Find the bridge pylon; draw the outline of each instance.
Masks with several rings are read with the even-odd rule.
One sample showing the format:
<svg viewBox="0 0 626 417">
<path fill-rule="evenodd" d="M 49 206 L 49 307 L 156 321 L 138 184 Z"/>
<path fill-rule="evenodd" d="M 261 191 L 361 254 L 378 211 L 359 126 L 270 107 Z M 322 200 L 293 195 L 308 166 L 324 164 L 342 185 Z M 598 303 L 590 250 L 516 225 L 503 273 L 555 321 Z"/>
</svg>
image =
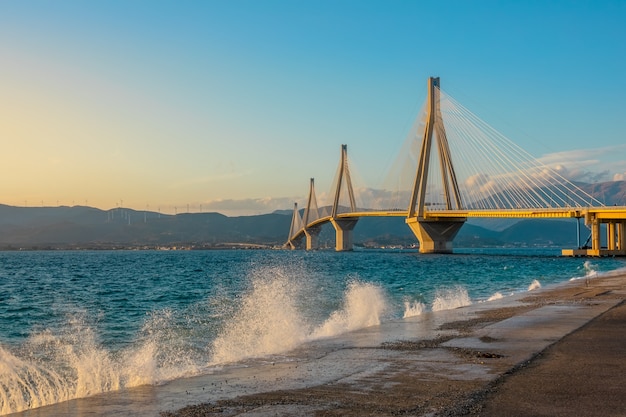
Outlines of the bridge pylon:
<svg viewBox="0 0 626 417">
<path fill-rule="evenodd" d="M 291 224 L 287 242 L 285 243 L 284 248 L 288 248 L 292 250 L 296 249 L 296 246 L 293 240 L 294 234 L 300 230 L 302 226 L 302 219 L 300 215 L 298 209 L 298 205 L 295 201 L 293 211 Z"/>
<path fill-rule="evenodd" d="M 466 220 L 464 217 L 440 219 L 427 211 L 426 191 L 427 189 L 432 147 L 434 137 L 436 142 L 443 193 L 447 210 L 462 210 L 462 201 L 454 168 L 452 161 L 444 124 L 440 108 L 440 77 L 429 77 L 428 82 L 428 97 L 426 121 L 415 180 L 405 221 L 419 240 L 421 253 L 452 253 L 452 241 Z"/>
<path fill-rule="evenodd" d="M 315 193 L 314 178 L 310 178 L 310 186 L 307 204 L 304 212 L 303 223 L 303 230 L 306 237 L 306 250 L 313 250 L 319 248 L 319 242 L 318 237 L 321 230 L 321 225 L 311 227 L 307 226 L 314 220 L 319 219 L 319 212 Z"/>
<path fill-rule="evenodd" d="M 336 251 L 349 251 L 353 250 L 353 230 L 358 220 L 358 217 L 338 217 L 341 192 L 344 182 L 347 189 L 350 206 L 350 212 L 353 213 L 357 211 L 356 202 L 348 165 L 347 144 L 341 144 L 341 156 L 336 189 L 332 208 L 330 221 L 334 228 L 336 233 L 335 247 Z"/>
</svg>

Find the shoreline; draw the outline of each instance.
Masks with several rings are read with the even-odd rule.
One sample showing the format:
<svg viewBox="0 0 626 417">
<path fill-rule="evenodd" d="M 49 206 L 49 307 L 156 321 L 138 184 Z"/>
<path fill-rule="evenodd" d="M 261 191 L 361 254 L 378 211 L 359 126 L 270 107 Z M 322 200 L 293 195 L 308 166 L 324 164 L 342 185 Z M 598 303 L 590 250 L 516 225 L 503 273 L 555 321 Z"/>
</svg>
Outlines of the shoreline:
<svg viewBox="0 0 626 417">
<path fill-rule="evenodd" d="M 475 412 L 500 383 L 535 361 L 543 352 L 626 300 L 626 274 L 622 270 L 587 279 L 579 279 L 509 296 L 495 301 L 478 303 L 452 310 L 432 312 L 363 329 L 336 337 L 310 342 L 288 353 L 222 367 L 209 374 L 176 380 L 157 386 L 145 386 L 93 396 L 13 414 L 31 417 L 63 416 L 160 415 L 164 417 L 298 415 L 323 415 L 372 416 L 402 414 L 413 415 L 464 415 Z"/>
<path fill-rule="evenodd" d="M 502 415 L 502 401 L 498 399 L 498 390 L 510 376 L 528 368 L 547 351 L 595 320 L 616 308 L 623 306 L 626 295 L 626 275 L 609 274 L 591 280 L 579 279 L 534 292 L 523 293 L 495 308 L 491 305 L 476 305 L 472 308 L 460 308 L 455 311 L 465 313 L 435 326 L 439 332 L 434 339 L 422 340 L 411 338 L 382 343 L 378 349 L 395 352 L 399 355 L 371 355 L 370 362 L 383 362 L 385 366 L 355 372 L 333 381 L 306 388 L 269 391 L 213 402 L 189 406 L 175 411 L 165 411 L 160 414 L 165 417 L 186 417 L 228 415 L 248 416 L 271 415 L 321 415 L 372 416 L 405 414 L 410 415 Z M 515 412 L 520 392 L 514 390 L 507 398 L 508 413 Z M 519 411 L 519 415 L 527 415 L 533 411 L 533 405 L 526 405 L 525 412 Z M 573 408 L 563 414 L 575 414 L 581 408 Z M 611 415 L 610 410 L 601 409 L 601 415 Z"/>
</svg>

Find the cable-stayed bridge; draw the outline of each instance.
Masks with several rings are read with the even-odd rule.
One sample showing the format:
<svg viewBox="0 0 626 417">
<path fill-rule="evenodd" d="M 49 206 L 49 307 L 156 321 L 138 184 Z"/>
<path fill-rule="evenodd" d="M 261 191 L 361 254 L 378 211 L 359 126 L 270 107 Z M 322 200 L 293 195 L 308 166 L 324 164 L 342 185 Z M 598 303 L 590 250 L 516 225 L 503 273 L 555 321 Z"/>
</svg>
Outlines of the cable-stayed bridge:
<svg viewBox="0 0 626 417">
<path fill-rule="evenodd" d="M 563 250 L 563 254 L 573 256 L 626 256 L 626 207 L 607 207 L 566 178 L 567 172 L 563 166 L 549 167 L 530 155 L 476 116 L 440 89 L 440 79 L 432 77 L 428 79 L 428 93 L 425 104 L 383 186 L 376 188 L 354 188 L 346 145 L 342 145 L 339 165 L 326 204 L 319 206 L 315 191 L 314 179 L 310 180 L 309 192 L 305 209 L 300 211 L 295 203 L 289 236 L 286 245 L 291 248 L 302 247 L 314 250 L 318 245 L 318 238 L 322 225 L 330 222 L 336 231 L 336 251 L 352 250 L 352 231 L 361 217 L 403 217 L 417 238 L 421 253 L 452 253 L 452 240 L 468 218 L 578 218 L 578 249 Z M 584 219 L 586 225 L 590 230 L 590 245 L 580 246 L 580 219 Z"/>
</svg>

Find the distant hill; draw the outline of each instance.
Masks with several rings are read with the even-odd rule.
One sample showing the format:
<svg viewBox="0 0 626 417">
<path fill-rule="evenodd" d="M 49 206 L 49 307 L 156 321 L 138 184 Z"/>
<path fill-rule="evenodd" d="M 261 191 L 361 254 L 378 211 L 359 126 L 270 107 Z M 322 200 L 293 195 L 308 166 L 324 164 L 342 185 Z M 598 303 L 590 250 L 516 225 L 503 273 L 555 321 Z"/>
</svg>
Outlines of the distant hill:
<svg viewBox="0 0 626 417">
<path fill-rule="evenodd" d="M 81 206 L 67 207 L 17 207 L 0 205 L 0 249 L 91 248 L 147 247 L 170 246 L 188 246 L 208 248 L 242 245 L 280 246 L 286 241 L 291 222 L 291 210 L 280 210 L 270 214 L 251 216 L 230 217 L 217 213 L 190 213 L 169 215 L 123 208 L 107 210 Z M 461 229 L 454 242 L 456 247 L 489 246 L 549 246 L 572 247 L 576 244 L 576 220 L 564 220 L 470 219 Z M 365 246 L 400 245 L 415 245 L 416 239 L 402 218 L 361 218 L 354 229 L 354 243 Z M 626 181 L 579 185 L 607 205 L 626 205 Z M 331 225 L 324 225 L 319 242 L 328 247 L 334 247 L 334 231 Z M 581 238 L 586 239 L 588 232 L 583 228 Z"/>
<path fill-rule="evenodd" d="M 33 248 L 82 247 L 105 248 L 123 246 L 173 246 L 177 245 L 218 246 L 227 243 L 239 243 L 273 245 L 285 243 L 292 217 L 279 214 L 268 214 L 256 216 L 228 217 L 218 213 L 205 213 L 170 215 L 126 209 L 101 210 L 82 206 L 68 207 L 29 208 L 0 205 L 0 249 L 21 248 Z"/>
<path fill-rule="evenodd" d="M 586 192 L 608 206 L 626 206 L 626 181 L 610 181 L 612 182 L 607 182 L 591 184 L 576 184 Z"/>
<path fill-rule="evenodd" d="M 274 213 L 254 216 L 228 217 L 218 213 L 179 214 L 175 216 L 127 209 L 117 209 L 105 211 L 88 207 L 68 207 L 28 208 L 0 205 L 0 249 L 66 249 L 79 248 L 106 249 L 113 248 L 189 246 L 200 248 L 214 248 L 247 245 L 280 246 L 286 241 L 291 221 L 291 215 Z M 499 231 L 466 223 L 455 240 L 455 246 L 469 247 L 476 246 L 537 245 L 541 246 L 575 244 L 575 222 L 554 220 L 525 220 Z M 354 240 L 356 244 L 371 247 L 395 245 L 415 245 L 416 239 L 402 218 L 361 218 L 354 229 Z M 334 247 L 334 229 L 327 223 L 320 234 L 320 243 L 327 247 Z"/>
</svg>

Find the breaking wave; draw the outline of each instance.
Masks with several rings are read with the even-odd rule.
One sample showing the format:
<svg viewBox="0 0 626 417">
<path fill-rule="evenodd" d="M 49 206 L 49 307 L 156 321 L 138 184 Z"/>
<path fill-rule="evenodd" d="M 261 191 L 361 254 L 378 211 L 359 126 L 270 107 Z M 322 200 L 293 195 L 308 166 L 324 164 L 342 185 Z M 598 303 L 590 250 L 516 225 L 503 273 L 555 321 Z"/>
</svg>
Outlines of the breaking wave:
<svg viewBox="0 0 626 417">
<path fill-rule="evenodd" d="M 465 306 L 472 304 L 466 289 L 460 286 L 449 289 L 442 289 L 437 291 L 432 305 L 432 311 L 437 311 L 453 309 Z"/>
<path fill-rule="evenodd" d="M 410 302 L 412 301 L 404 301 L 404 309 L 403 318 L 413 317 L 421 315 L 426 310 L 426 306 L 422 302 L 416 301 Z"/>
<path fill-rule="evenodd" d="M 501 299 L 504 297 L 502 293 L 500 292 L 496 292 L 487 299 L 487 301 L 493 301 Z"/>
<path fill-rule="evenodd" d="M 320 315 L 321 296 L 315 297 L 315 289 L 292 270 L 277 267 L 256 269 L 251 275 L 249 291 L 226 299 L 212 299 L 205 303 L 210 308 L 198 308 L 183 312 L 167 309 L 150 312 L 133 343 L 117 351 L 102 345 L 94 329 L 80 316 L 69 319 L 61 331 L 44 330 L 33 334 L 20 346 L 11 348 L 0 346 L 0 414 L 6 414 L 106 392 L 147 384 L 154 384 L 205 372 L 213 366 L 236 361 L 286 352 L 307 341 L 333 336 L 358 329 L 379 324 L 389 304 L 381 286 L 354 280 L 348 283 L 335 308 L 325 315 Z"/>
<path fill-rule="evenodd" d="M 5 414 L 105 392 L 146 384 L 151 384 L 163 379 L 171 379 L 184 374 L 187 370 L 179 366 L 173 367 L 159 367 L 157 363 L 158 354 L 157 344 L 153 341 L 147 341 L 133 348 L 115 354 L 99 345 L 91 328 L 85 325 L 78 319 L 72 319 L 68 324 L 67 331 L 62 334 L 54 334 L 47 330 L 29 337 L 28 341 L 14 353 L 0 346 L 0 413 Z"/>
<path fill-rule="evenodd" d="M 251 291 L 242 298 L 240 307 L 224 325 L 211 347 L 212 354 L 211 363 L 216 364 L 231 362 L 285 352 L 307 341 L 334 336 L 362 328 L 380 324 L 381 318 L 387 307 L 387 302 L 382 288 L 374 284 L 351 281 L 344 293 L 341 307 L 331 313 L 329 317 L 320 324 L 315 325 L 315 320 L 307 319 L 307 315 L 300 307 L 303 288 L 279 270 L 274 273 L 260 276 L 254 280 Z"/>
<path fill-rule="evenodd" d="M 536 279 L 532 281 L 532 282 L 529 286 L 527 290 L 530 291 L 531 291 L 542 288 L 541 287 L 541 283 L 537 280 Z"/>
</svg>

